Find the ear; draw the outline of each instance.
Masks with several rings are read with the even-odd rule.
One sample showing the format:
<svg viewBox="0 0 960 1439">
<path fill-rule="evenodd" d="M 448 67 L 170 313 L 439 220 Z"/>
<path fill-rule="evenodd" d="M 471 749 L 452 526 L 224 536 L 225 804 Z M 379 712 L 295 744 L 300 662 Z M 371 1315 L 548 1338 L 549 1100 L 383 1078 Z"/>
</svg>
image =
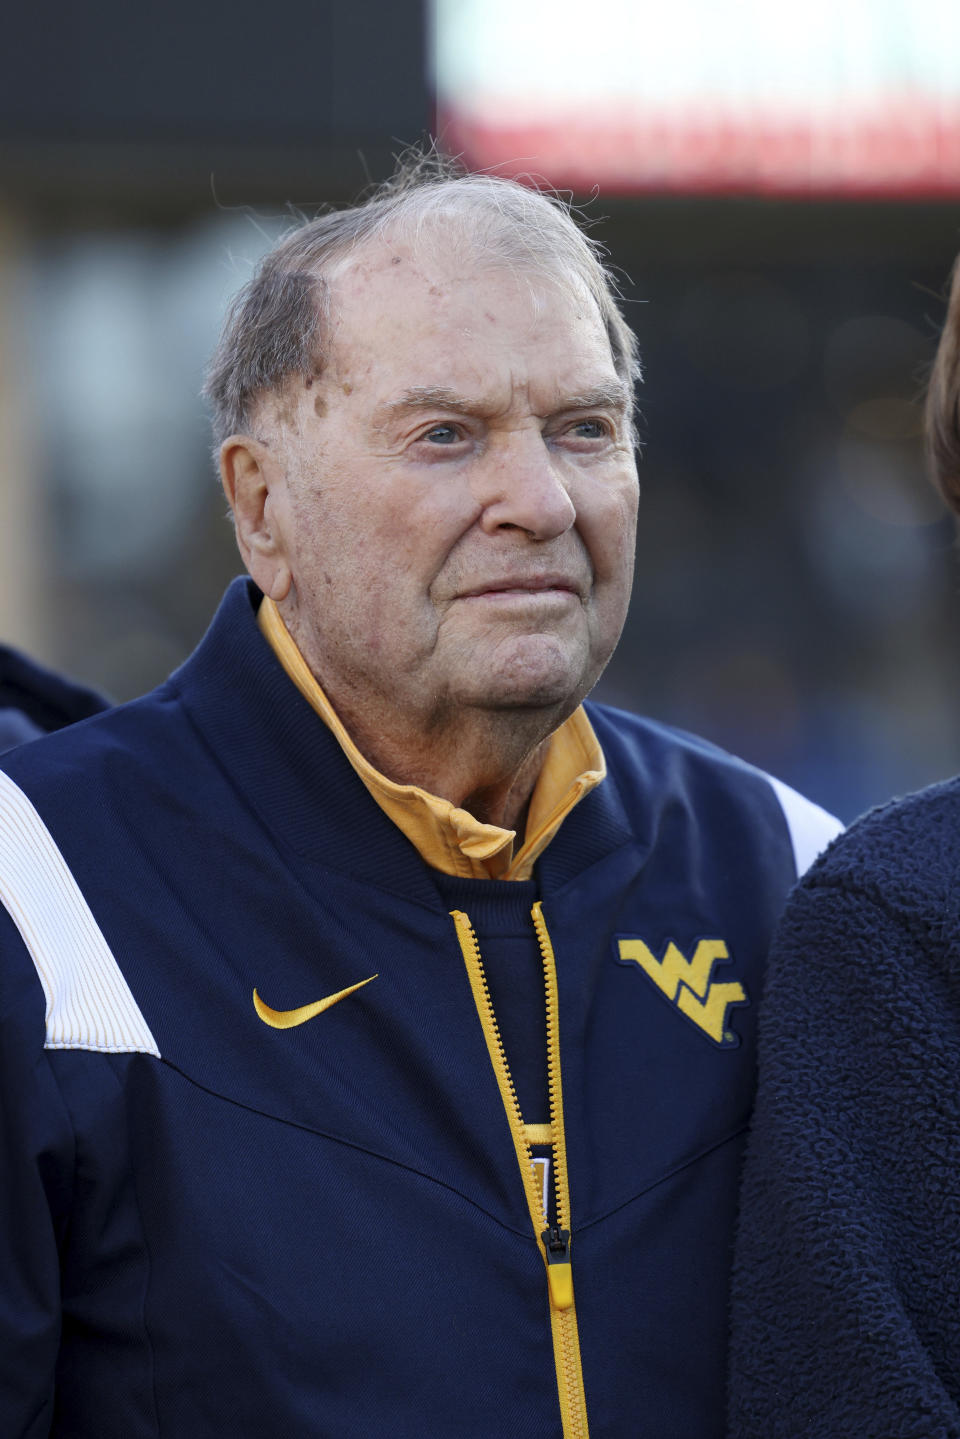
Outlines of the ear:
<svg viewBox="0 0 960 1439">
<path fill-rule="evenodd" d="M 284 470 L 277 457 L 264 443 L 250 436 L 239 434 L 230 436 L 222 445 L 220 453 L 220 470 L 223 488 L 233 516 L 238 547 L 247 569 L 260 589 L 276 602 L 282 601 L 290 590 L 292 575 L 287 556 L 283 520 L 286 496 L 286 479 Z"/>
</svg>

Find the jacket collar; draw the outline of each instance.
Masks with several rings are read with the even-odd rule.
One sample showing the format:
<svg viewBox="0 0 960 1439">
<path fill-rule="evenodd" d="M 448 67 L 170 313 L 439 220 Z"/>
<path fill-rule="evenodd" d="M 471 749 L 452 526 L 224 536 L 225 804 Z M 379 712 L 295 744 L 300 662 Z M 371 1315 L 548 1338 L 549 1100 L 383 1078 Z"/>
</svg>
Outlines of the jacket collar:
<svg viewBox="0 0 960 1439">
<path fill-rule="evenodd" d="M 428 866 L 358 778 L 336 736 L 287 675 L 260 629 L 256 614 L 263 596 L 249 578 L 233 580 L 208 630 L 194 654 L 170 678 L 192 720 L 234 784 L 261 817 L 279 845 L 309 860 L 436 908 L 440 899 Z M 608 779 L 574 806 L 545 853 L 558 880 L 581 870 L 584 864 L 633 838 L 615 787 Z"/>
</svg>

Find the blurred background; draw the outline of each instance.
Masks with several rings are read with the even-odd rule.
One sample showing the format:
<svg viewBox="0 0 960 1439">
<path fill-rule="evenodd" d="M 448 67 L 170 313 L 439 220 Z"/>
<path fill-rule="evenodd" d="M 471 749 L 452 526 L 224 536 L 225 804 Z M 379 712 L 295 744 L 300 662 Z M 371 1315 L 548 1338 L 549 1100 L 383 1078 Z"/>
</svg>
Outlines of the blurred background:
<svg viewBox="0 0 960 1439">
<path fill-rule="evenodd" d="M 953 526 L 924 476 L 920 407 L 960 233 L 960 5 L 936 0 L 812 0 L 797 8 L 744 0 L 389 0 L 288 0 L 133 7 L 118 0 L 49 4 L 8 14 L 0 68 L 0 636 L 122 700 L 157 682 L 193 648 L 239 561 L 214 472 L 199 386 L 226 302 L 265 247 L 297 214 L 354 198 L 406 144 L 433 135 L 472 166 L 536 178 L 572 193 L 614 261 L 644 359 L 641 529 L 633 613 L 598 696 L 697 731 L 790 781 L 846 819 L 873 803 L 960 770 L 960 585 Z"/>
</svg>

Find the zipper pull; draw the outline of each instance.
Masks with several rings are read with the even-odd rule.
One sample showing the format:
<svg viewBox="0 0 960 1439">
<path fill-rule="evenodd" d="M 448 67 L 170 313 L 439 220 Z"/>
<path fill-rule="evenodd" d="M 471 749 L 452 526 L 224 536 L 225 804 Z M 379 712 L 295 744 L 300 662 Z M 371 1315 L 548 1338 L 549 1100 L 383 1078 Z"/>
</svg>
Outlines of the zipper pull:
<svg viewBox="0 0 960 1439">
<path fill-rule="evenodd" d="M 555 1225 L 542 1231 L 541 1237 L 546 1252 L 548 1284 L 551 1303 L 554 1308 L 560 1310 L 570 1308 L 573 1303 L 572 1269 L 570 1259 L 570 1232 Z"/>
</svg>

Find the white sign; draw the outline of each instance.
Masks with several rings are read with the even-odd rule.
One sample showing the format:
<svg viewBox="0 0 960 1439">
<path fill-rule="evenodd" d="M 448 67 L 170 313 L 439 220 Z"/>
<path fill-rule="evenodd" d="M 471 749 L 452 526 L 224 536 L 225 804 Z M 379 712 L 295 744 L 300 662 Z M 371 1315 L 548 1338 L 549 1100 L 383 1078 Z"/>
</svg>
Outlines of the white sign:
<svg viewBox="0 0 960 1439">
<path fill-rule="evenodd" d="M 434 0 L 435 72 L 441 137 L 447 149 L 463 151 L 471 166 L 539 174 L 555 185 L 610 189 L 960 194 L 960 0 L 809 0 L 794 8 L 764 0 L 553 0 Z"/>
</svg>

